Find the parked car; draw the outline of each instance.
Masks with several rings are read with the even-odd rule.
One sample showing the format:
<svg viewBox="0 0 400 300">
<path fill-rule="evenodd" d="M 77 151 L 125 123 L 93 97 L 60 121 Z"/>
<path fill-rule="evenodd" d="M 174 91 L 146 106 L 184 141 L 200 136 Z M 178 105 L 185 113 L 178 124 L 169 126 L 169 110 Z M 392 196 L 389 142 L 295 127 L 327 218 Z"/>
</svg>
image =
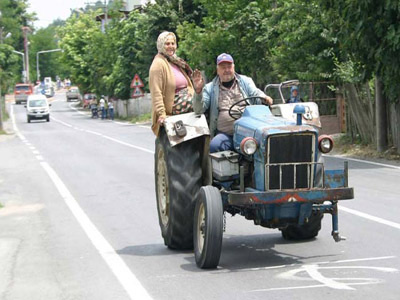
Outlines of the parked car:
<svg viewBox="0 0 400 300">
<path fill-rule="evenodd" d="M 89 108 L 92 100 L 95 99 L 96 99 L 96 94 L 92 93 L 88 93 L 84 94 L 83 98 L 83 102 L 82 104 L 83 108 Z"/>
<path fill-rule="evenodd" d="M 19 83 L 15 85 L 14 90 L 14 94 L 15 102 L 16 104 L 20 104 L 22 102 L 26 102 L 28 97 L 28 96 L 33 94 L 33 86 L 32 84 L 24 83 Z"/>
<path fill-rule="evenodd" d="M 81 99 L 81 95 L 78 87 L 74 86 L 73 86 L 69 88 L 66 93 L 67 102 L 71 101 L 72 99 L 76 99 L 78 101 L 82 100 Z"/>
<path fill-rule="evenodd" d="M 45 119 L 48 123 L 50 120 L 50 108 L 51 104 L 48 103 L 47 97 L 41 94 L 36 94 L 34 95 L 30 95 L 27 100 L 27 104 L 25 105 L 27 114 L 27 122 L 29 123 L 34 119 L 36 120 L 41 119 Z"/>
</svg>

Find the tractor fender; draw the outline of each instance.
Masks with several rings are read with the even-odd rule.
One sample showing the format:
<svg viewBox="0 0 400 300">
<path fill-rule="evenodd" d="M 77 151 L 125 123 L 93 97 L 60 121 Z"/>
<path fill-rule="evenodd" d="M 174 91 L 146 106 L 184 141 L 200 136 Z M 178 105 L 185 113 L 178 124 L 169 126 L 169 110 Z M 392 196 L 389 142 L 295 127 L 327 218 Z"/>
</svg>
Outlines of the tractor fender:
<svg viewBox="0 0 400 300">
<path fill-rule="evenodd" d="M 168 116 L 164 121 L 164 125 L 171 147 L 173 147 L 183 142 L 202 136 L 209 136 L 210 133 L 206 118 L 204 114 L 195 114 L 193 111 L 192 113 L 188 113 L 171 116 Z"/>
</svg>

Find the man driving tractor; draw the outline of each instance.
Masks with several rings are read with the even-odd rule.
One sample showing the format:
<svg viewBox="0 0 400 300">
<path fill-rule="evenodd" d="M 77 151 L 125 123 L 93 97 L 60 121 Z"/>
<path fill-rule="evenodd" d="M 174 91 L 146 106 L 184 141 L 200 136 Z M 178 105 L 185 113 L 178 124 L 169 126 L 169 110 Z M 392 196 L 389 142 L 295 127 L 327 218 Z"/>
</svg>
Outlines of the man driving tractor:
<svg viewBox="0 0 400 300">
<path fill-rule="evenodd" d="M 249 77 L 236 73 L 235 70 L 234 60 L 230 54 L 223 53 L 218 56 L 216 61 L 217 65 L 217 76 L 209 83 L 205 85 L 201 93 L 201 85 L 195 84 L 195 87 L 197 96 L 194 98 L 193 103 L 195 113 L 200 114 L 208 112 L 209 116 L 209 125 L 211 138 L 210 149 L 210 153 L 233 149 L 233 124 L 235 120 L 229 114 L 229 108 L 240 99 L 255 96 L 261 98 L 255 100 L 256 104 L 263 102 L 270 106 L 273 102 L 272 98 L 268 96 L 254 85 L 253 80 Z"/>
</svg>

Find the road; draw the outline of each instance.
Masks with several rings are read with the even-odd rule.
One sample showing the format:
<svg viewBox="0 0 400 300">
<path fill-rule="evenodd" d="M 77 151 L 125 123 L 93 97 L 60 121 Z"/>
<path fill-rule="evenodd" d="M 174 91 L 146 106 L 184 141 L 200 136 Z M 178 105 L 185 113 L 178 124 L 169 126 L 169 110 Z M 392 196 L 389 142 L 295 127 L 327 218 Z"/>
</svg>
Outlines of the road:
<svg viewBox="0 0 400 300">
<path fill-rule="evenodd" d="M 50 123 L 39 121 L 27 124 L 24 105 L 8 105 L 14 121 L 15 134 L 0 139 L 0 202 L 4 207 L 0 209 L 0 299 L 267 299 L 399 299 L 400 291 L 400 222 L 399 185 L 400 167 L 353 160 L 349 161 L 349 184 L 355 188 L 355 199 L 340 204 L 339 231 L 348 239 L 336 244 L 331 237 L 331 219 L 327 214 L 323 220 L 323 227 L 317 239 L 304 242 L 288 242 L 282 239 L 279 231 L 259 227 L 239 216 L 227 217 L 219 269 L 206 271 L 197 269 L 192 251 L 171 251 L 164 246 L 158 223 L 153 177 L 154 137 L 148 125 L 134 125 L 115 121 L 91 119 L 88 114 L 75 108 L 74 104 L 65 102 L 65 94 L 59 93 L 53 99 Z M 343 158 L 326 156 L 325 160 L 330 167 L 343 166 Z"/>
</svg>

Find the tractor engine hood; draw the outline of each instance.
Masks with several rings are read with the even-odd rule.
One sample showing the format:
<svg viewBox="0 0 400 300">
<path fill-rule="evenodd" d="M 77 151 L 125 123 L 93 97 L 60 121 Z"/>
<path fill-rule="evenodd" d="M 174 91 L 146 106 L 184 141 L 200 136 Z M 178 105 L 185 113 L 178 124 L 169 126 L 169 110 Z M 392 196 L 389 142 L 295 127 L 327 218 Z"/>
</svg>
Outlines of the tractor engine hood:
<svg viewBox="0 0 400 300">
<path fill-rule="evenodd" d="M 296 125 L 296 119 L 277 116 L 273 115 L 268 107 L 264 105 L 253 105 L 251 106 L 247 106 L 241 118 L 234 122 L 234 146 L 236 151 L 243 154 L 240 148 L 240 145 L 243 139 L 250 137 L 254 138 L 257 141 L 259 149 L 263 152 L 265 151 L 265 144 L 268 136 L 277 134 L 281 134 L 311 132 L 317 136 L 318 134 L 318 129 L 313 126 L 305 124 L 301 125 Z"/>
</svg>

